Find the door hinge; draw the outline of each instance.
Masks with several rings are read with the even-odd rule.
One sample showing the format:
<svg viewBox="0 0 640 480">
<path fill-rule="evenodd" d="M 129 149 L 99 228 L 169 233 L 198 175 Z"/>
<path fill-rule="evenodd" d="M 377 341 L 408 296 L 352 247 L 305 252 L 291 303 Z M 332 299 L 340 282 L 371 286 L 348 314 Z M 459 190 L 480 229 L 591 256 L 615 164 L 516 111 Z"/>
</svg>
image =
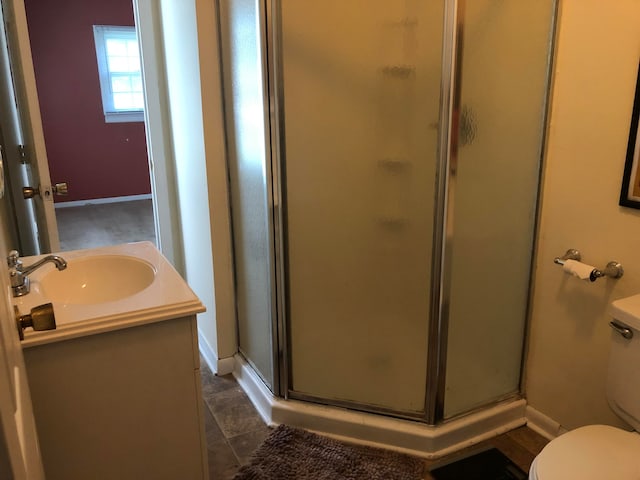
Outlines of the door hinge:
<svg viewBox="0 0 640 480">
<path fill-rule="evenodd" d="M 30 159 L 29 160 L 28 150 L 26 146 L 24 145 L 18 145 L 18 153 L 20 161 L 23 164 L 29 163 Z"/>
</svg>

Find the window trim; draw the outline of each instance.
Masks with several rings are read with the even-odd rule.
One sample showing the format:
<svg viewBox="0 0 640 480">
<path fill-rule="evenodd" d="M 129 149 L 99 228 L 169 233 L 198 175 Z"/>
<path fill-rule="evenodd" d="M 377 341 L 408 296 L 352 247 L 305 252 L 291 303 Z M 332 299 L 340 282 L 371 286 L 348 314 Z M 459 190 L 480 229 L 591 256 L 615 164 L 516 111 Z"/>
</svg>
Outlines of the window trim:
<svg viewBox="0 0 640 480">
<path fill-rule="evenodd" d="M 108 66 L 108 60 L 106 50 L 105 33 L 117 32 L 121 32 L 129 34 L 133 33 L 137 37 L 137 33 L 134 26 L 93 25 L 93 29 L 99 78 L 103 113 L 105 118 L 105 123 L 144 122 L 144 108 L 128 110 L 116 110 L 113 106 L 113 100 L 110 82 L 110 72 Z"/>
</svg>

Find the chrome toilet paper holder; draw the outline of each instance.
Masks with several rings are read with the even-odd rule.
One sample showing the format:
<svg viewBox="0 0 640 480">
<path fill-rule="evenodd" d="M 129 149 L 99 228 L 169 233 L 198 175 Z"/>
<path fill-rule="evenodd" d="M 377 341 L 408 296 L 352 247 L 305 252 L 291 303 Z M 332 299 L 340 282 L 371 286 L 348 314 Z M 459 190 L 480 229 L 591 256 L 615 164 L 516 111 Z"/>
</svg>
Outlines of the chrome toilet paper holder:
<svg viewBox="0 0 640 480">
<path fill-rule="evenodd" d="M 606 277 L 617 279 L 622 277 L 624 273 L 622 265 L 618 262 L 614 261 L 610 261 L 602 270 L 595 268 L 590 275 L 590 281 L 592 282 L 599 278 Z M 581 261 L 581 255 L 579 251 L 575 249 L 568 249 L 563 256 L 554 258 L 554 263 L 560 265 L 564 265 L 566 260 L 570 260 Z"/>
</svg>

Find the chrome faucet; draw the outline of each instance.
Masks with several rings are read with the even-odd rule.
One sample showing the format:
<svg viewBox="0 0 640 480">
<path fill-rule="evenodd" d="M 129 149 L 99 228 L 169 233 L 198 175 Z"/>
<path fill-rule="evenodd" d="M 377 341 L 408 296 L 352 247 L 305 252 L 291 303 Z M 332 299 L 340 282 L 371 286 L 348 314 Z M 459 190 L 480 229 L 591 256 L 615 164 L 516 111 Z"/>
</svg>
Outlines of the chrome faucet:
<svg viewBox="0 0 640 480">
<path fill-rule="evenodd" d="M 67 267 L 67 263 L 62 257 L 55 255 L 49 255 L 29 266 L 25 267 L 19 256 L 19 252 L 13 249 L 7 258 L 9 270 L 10 279 L 14 297 L 19 297 L 28 294 L 30 290 L 30 280 L 28 275 L 45 264 L 48 263 L 53 263 L 59 271 L 63 270 Z"/>
</svg>

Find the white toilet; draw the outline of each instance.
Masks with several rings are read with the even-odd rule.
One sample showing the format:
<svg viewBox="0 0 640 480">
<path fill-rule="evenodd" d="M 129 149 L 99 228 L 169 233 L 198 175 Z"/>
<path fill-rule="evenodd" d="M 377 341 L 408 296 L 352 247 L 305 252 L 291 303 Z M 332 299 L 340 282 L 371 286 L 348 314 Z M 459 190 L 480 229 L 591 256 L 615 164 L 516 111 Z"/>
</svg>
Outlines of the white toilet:
<svg viewBox="0 0 640 480">
<path fill-rule="evenodd" d="M 551 441 L 534 460 L 529 473 L 529 480 L 569 480 L 573 479 L 588 480 L 640 480 L 640 406 L 640 294 L 612 302 L 609 312 L 614 319 L 611 323 L 613 330 L 607 385 L 607 396 L 610 406 L 617 415 L 632 426 L 635 431 L 631 432 L 605 425 L 593 425 L 579 428 L 568 432 Z"/>
</svg>

